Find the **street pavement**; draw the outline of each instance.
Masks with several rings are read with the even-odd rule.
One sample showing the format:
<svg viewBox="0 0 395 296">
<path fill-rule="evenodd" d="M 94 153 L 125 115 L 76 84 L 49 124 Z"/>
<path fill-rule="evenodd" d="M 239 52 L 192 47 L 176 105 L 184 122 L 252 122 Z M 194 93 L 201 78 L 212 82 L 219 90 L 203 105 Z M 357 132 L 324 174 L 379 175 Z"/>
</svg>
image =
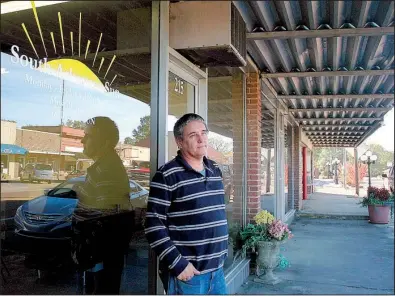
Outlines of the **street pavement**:
<svg viewBox="0 0 395 296">
<path fill-rule="evenodd" d="M 1 200 L 4 201 L 14 199 L 23 199 L 27 200 L 42 195 L 45 189 L 51 189 L 58 185 L 57 183 L 48 184 L 46 183 L 29 183 L 13 182 L 5 183 L 1 182 Z"/>
<path fill-rule="evenodd" d="M 307 200 L 303 200 L 302 205 L 302 209 L 299 214 L 306 215 L 308 214 L 315 215 L 342 216 L 346 218 L 352 218 L 351 217 L 362 219 L 368 219 L 368 213 L 367 209 L 362 207 L 358 204 L 362 199 L 362 197 L 357 197 L 354 195 L 347 195 L 343 192 L 339 194 L 320 192 L 316 192 L 310 195 L 309 195 Z"/>
</svg>

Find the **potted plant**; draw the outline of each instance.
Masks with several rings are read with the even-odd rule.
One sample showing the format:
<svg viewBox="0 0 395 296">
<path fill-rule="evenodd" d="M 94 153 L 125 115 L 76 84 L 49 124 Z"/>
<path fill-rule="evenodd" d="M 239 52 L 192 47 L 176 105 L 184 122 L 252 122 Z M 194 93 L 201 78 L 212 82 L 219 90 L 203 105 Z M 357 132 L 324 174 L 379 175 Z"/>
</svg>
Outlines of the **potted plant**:
<svg viewBox="0 0 395 296">
<path fill-rule="evenodd" d="M 360 203 L 364 207 L 368 207 L 369 217 L 370 223 L 379 224 L 387 224 L 389 221 L 389 215 L 390 209 L 393 205 L 394 201 L 394 193 L 392 189 L 390 191 L 385 188 L 368 187 L 367 194 Z"/>
<path fill-rule="evenodd" d="M 287 225 L 280 220 L 276 220 L 272 214 L 265 210 L 263 210 L 254 217 L 255 224 L 248 224 L 245 229 L 241 230 L 240 234 L 243 244 L 242 250 L 244 254 L 249 250 L 257 254 L 256 264 L 257 264 L 256 274 L 257 276 L 254 281 L 267 284 L 276 284 L 280 282 L 280 279 L 274 275 L 273 271 L 277 266 L 279 262 L 279 253 L 281 244 L 293 236 Z"/>
</svg>

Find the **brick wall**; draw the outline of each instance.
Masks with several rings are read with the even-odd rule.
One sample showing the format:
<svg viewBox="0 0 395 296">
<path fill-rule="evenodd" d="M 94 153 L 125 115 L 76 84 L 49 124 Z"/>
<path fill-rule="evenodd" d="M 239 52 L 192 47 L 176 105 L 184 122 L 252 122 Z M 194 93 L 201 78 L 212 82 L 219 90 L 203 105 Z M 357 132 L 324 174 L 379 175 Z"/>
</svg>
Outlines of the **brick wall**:
<svg viewBox="0 0 395 296">
<path fill-rule="evenodd" d="M 293 156 L 292 154 L 293 160 L 293 167 L 294 189 L 294 209 L 301 210 L 302 204 L 302 189 L 303 191 L 302 182 L 302 168 L 303 170 L 302 156 L 301 135 L 301 131 L 299 127 L 294 127 L 294 137 Z"/>
<path fill-rule="evenodd" d="M 261 158 L 261 118 L 262 114 L 260 88 L 260 81 L 258 73 L 247 73 L 247 100 L 246 104 L 247 114 L 247 174 L 248 178 L 247 183 L 247 223 L 249 223 L 261 208 L 260 195 L 261 197 L 261 164 L 260 166 Z"/>
</svg>

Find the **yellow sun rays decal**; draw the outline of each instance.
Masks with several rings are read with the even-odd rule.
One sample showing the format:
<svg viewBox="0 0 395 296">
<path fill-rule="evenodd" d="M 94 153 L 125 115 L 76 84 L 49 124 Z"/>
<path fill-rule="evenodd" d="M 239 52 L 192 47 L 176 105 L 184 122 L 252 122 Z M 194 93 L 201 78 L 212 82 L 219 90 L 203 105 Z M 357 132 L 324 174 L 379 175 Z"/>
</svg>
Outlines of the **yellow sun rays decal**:
<svg viewBox="0 0 395 296">
<path fill-rule="evenodd" d="M 90 68 L 83 63 L 77 60 L 69 59 L 56 59 L 58 60 L 53 60 L 41 65 L 40 69 L 41 68 L 45 68 L 46 67 L 50 68 L 55 71 L 58 71 L 59 68 L 61 68 L 63 72 L 70 73 L 74 75 L 92 82 L 98 85 L 99 86 L 103 86 L 102 82 L 100 80 L 93 72 Z"/>
<path fill-rule="evenodd" d="M 40 65 L 41 69 L 49 68 L 57 72 L 60 68 L 65 73 L 72 73 L 72 75 L 88 80 L 101 88 L 103 84 L 97 74 L 94 73 L 87 65 L 80 61 L 72 59 L 74 55 L 74 36 L 73 32 L 70 32 L 71 46 L 71 58 L 62 58 L 50 61 Z M 41 40 L 46 54 L 48 57 L 47 49 L 44 41 L 42 28 L 40 24 L 37 10 L 35 5 L 35 1 L 30 1 L 35 21 L 40 34 Z M 66 51 L 61 13 L 58 12 L 59 31 L 61 38 L 61 50 L 65 55 Z M 79 18 L 78 43 L 78 52 L 77 54 L 81 59 L 82 13 L 80 11 Z M 23 30 L 38 59 L 40 58 L 32 41 L 26 26 L 23 22 L 22 25 Z M 103 35 L 101 32 L 99 38 L 92 65 L 93 70 Z M 108 65 L 108 67 L 103 78 L 105 80 L 116 58 L 114 54 Z M 58 53 L 56 46 L 54 35 L 54 32 L 49 32 L 50 34 L 52 43 L 55 53 Z M 91 40 L 88 40 L 86 45 L 84 58 L 87 59 L 91 42 Z M 101 57 L 100 64 L 96 70 L 99 74 L 103 65 L 105 58 Z M 110 86 L 117 77 L 116 73 L 109 84 Z"/>
</svg>

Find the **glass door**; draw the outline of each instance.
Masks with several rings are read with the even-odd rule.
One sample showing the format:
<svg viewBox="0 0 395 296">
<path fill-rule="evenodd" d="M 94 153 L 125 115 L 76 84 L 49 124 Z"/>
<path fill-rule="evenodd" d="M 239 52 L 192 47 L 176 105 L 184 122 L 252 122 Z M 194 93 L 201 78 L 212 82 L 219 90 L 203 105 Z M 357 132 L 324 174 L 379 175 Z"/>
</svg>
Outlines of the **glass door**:
<svg viewBox="0 0 395 296">
<path fill-rule="evenodd" d="M 182 116 L 187 113 L 196 113 L 207 119 L 203 111 L 206 108 L 198 108 L 207 105 L 206 85 L 207 81 L 207 74 L 203 71 L 191 63 L 177 52 L 169 48 L 169 64 L 168 87 L 168 107 L 167 130 L 168 144 L 167 160 L 170 160 L 176 156 L 177 152 L 177 145 L 176 145 L 173 133 L 173 128 L 176 121 Z"/>
</svg>

